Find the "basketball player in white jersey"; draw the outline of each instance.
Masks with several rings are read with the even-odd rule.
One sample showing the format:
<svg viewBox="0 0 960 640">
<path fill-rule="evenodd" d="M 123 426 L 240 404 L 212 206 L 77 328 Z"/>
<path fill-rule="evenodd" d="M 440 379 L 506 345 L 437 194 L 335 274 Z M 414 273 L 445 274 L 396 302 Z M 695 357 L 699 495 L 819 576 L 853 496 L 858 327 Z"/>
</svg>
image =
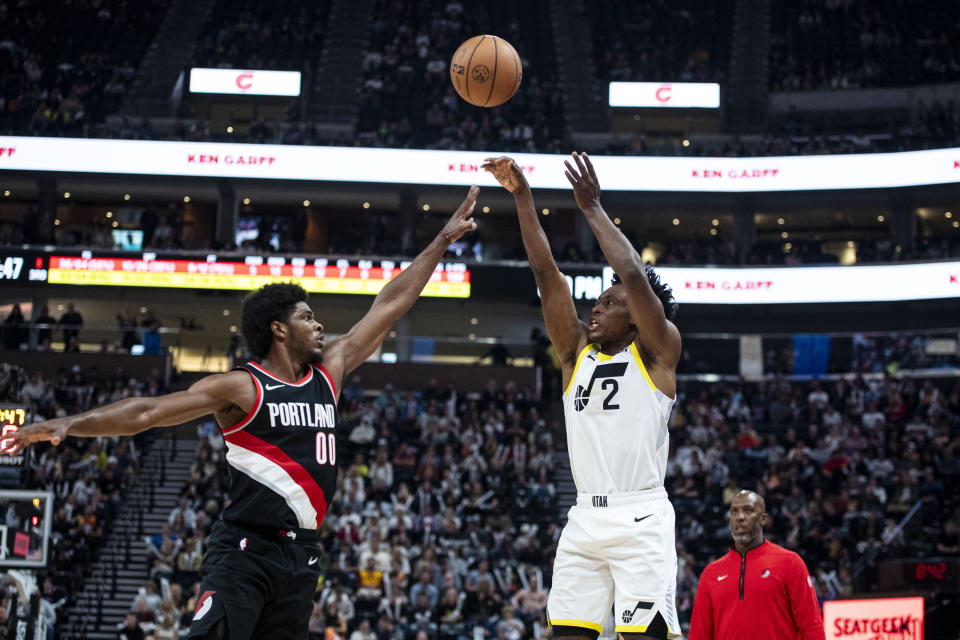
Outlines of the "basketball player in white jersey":
<svg viewBox="0 0 960 640">
<path fill-rule="evenodd" d="M 562 361 L 563 398 L 570 464 L 579 495 L 560 538 L 547 610 L 554 636 L 570 640 L 596 640 L 613 605 L 617 632 L 628 640 L 677 638 L 681 635 L 674 601 L 676 581 L 675 514 L 663 486 L 669 446 L 667 424 L 676 393 L 676 367 L 681 351 L 681 337 L 672 320 L 677 307 L 671 293 L 609 218 L 600 203 L 600 187 L 588 155 L 573 153 L 574 166 L 565 162 L 578 205 L 596 237 L 604 255 L 618 277 L 598 298 L 587 325 L 579 319 L 567 284 L 555 262 L 546 236 L 539 223 L 529 185 L 514 160 L 504 157 L 487 160 L 484 166 L 515 197 L 525 249 L 540 291 L 547 332 Z"/>
</svg>

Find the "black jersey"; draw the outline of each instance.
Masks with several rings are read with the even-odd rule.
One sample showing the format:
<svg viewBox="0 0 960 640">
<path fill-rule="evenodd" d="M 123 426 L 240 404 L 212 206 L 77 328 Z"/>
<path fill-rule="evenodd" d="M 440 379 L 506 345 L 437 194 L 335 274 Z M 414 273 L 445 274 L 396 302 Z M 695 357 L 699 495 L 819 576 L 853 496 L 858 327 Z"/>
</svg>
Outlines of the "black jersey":
<svg viewBox="0 0 960 640">
<path fill-rule="evenodd" d="M 249 362 L 235 368 L 247 371 L 252 377 L 256 387 L 256 402 L 248 415 L 236 425 L 222 430 L 227 449 L 226 457 L 231 473 L 230 504 L 224 512 L 224 519 L 230 522 L 260 527 L 318 529 L 337 488 L 337 425 L 336 394 L 332 380 L 323 367 L 313 365 L 300 381 L 290 382 L 279 379 L 257 363 Z"/>
</svg>

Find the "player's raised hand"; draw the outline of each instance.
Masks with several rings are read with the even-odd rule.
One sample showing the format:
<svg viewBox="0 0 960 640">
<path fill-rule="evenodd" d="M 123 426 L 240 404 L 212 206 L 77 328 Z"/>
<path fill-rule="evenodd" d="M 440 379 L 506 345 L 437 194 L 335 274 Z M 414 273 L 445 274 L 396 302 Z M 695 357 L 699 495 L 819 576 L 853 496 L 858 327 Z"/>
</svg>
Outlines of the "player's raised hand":
<svg viewBox="0 0 960 640">
<path fill-rule="evenodd" d="M 571 165 L 570 161 L 564 161 L 566 168 L 565 175 L 573 187 L 575 196 L 578 206 L 581 210 L 600 206 L 600 195 L 601 191 L 597 177 L 592 164 L 586 153 L 579 154 L 574 151 L 572 155 L 576 168 Z"/>
<path fill-rule="evenodd" d="M 512 158 L 504 156 L 493 158 L 486 158 L 481 168 L 491 173 L 500 184 L 511 193 L 515 193 L 522 189 L 529 188 L 528 183 L 520 168 Z"/>
<path fill-rule="evenodd" d="M 472 215 L 474 209 L 479 191 L 478 186 L 472 185 L 467 195 L 440 233 L 451 243 L 457 240 L 467 232 L 476 229 L 477 225 Z"/>
<path fill-rule="evenodd" d="M 48 441 L 55 445 L 60 444 L 67 435 L 69 427 L 69 418 L 56 418 L 51 420 L 22 427 L 8 437 L 14 442 L 3 452 L 11 456 L 19 455 L 26 447 L 35 442 Z"/>
</svg>

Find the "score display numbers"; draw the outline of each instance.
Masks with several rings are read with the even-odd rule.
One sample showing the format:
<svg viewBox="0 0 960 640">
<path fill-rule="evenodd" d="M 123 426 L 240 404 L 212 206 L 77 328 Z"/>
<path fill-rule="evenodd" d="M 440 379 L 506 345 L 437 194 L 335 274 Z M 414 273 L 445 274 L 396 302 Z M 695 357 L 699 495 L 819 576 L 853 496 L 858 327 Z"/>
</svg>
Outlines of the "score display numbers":
<svg viewBox="0 0 960 640">
<path fill-rule="evenodd" d="M 147 253 L 140 257 L 99 257 L 85 251 L 81 256 L 50 256 L 46 282 L 54 284 L 151 287 L 227 290 L 254 290 L 268 283 L 295 280 L 309 292 L 376 295 L 390 280 L 400 274 L 410 263 L 404 262 L 336 259 L 318 259 L 248 256 L 242 261 L 222 261 L 212 254 L 206 260 L 164 259 Z M 421 295 L 431 297 L 468 298 L 470 294 L 470 272 L 463 263 L 440 263 Z"/>
<path fill-rule="evenodd" d="M 9 456 L 5 454 L 13 444 L 12 435 L 32 419 L 30 407 L 26 405 L 8 404 L 0 404 L 0 486 L 20 486 L 22 481 L 22 473 L 25 467 L 26 455 L 25 451 L 16 456 Z"/>
</svg>

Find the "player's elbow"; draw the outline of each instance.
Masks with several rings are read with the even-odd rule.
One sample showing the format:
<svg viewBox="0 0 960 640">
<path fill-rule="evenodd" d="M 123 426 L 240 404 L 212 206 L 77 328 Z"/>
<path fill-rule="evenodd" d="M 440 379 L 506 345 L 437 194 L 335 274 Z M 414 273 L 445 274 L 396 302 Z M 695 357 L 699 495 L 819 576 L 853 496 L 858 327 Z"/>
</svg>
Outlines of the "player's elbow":
<svg viewBox="0 0 960 640">
<path fill-rule="evenodd" d="M 628 263 L 617 268 L 617 274 L 620 279 L 625 285 L 629 286 L 633 283 L 646 280 L 647 276 L 646 270 L 641 260 L 637 259 L 631 259 Z"/>
</svg>

